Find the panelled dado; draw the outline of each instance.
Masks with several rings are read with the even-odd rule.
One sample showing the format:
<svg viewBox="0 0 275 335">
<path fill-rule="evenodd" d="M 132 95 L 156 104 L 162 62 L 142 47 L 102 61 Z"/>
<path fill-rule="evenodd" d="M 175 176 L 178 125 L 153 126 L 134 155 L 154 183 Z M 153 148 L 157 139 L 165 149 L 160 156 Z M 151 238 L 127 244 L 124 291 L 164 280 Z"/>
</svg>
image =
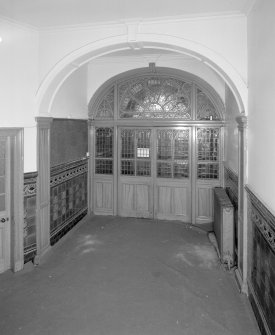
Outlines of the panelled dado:
<svg viewBox="0 0 275 335">
<path fill-rule="evenodd" d="M 150 64 L 149 68 L 129 72 L 108 81 L 95 95 L 89 103 L 91 168 L 91 206 L 96 214 L 105 214 L 141 217 L 153 217 L 167 219 L 179 219 L 186 222 L 201 223 L 210 223 L 213 219 L 212 187 L 221 185 L 223 173 L 221 166 L 223 155 L 223 134 L 224 106 L 216 92 L 206 83 L 197 77 L 184 72 L 163 68 L 155 68 L 154 64 Z"/>
</svg>

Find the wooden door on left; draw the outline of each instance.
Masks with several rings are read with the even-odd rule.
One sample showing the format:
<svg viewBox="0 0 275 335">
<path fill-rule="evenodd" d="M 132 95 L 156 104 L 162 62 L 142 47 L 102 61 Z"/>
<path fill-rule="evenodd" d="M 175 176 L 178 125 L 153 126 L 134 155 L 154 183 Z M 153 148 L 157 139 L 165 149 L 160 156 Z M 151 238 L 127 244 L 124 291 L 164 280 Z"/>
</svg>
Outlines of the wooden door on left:
<svg viewBox="0 0 275 335">
<path fill-rule="evenodd" d="M 11 240 L 10 217 L 10 136 L 1 136 L 0 139 L 0 273 L 10 269 L 11 265 L 11 254 L 10 250 Z"/>
</svg>

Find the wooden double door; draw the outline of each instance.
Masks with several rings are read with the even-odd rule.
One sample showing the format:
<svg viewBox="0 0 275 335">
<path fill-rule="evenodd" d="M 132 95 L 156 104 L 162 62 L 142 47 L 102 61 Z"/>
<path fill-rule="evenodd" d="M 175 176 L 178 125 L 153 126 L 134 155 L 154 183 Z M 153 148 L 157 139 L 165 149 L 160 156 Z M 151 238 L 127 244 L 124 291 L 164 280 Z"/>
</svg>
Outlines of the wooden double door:
<svg viewBox="0 0 275 335">
<path fill-rule="evenodd" d="M 191 128 L 120 128 L 118 136 L 119 140 L 118 179 L 118 214 L 122 216 L 128 216 L 167 219 L 179 219 L 187 222 L 191 221 L 191 175 L 190 170 L 191 132 Z"/>
<path fill-rule="evenodd" d="M 99 214 L 117 214 L 121 216 L 180 220 L 184 222 L 201 223 L 213 222 L 212 188 L 220 185 L 220 127 L 212 127 L 182 126 L 180 127 L 130 127 L 104 128 L 95 128 L 94 175 L 94 213 Z"/>
</svg>

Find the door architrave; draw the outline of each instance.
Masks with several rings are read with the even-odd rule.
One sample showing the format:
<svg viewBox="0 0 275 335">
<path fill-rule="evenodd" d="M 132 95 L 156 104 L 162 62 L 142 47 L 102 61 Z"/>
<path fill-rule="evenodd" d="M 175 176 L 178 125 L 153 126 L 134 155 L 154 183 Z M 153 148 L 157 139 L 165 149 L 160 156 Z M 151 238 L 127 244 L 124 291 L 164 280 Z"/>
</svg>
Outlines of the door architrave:
<svg viewBox="0 0 275 335">
<path fill-rule="evenodd" d="M 0 127 L 0 136 L 5 136 L 10 137 L 10 161 L 11 171 L 10 178 L 11 176 L 10 185 L 10 215 L 11 237 L 10 243 L 11 247 L 11 270 L 15 272 L 23 269 L 24 263 L 23 225 L 24 221 L 24 212 L 23 205 L 24 201 L 23 194 L 23 177 L 24 173 L 23 160 L 23 128 L 18 128 Z"/>
</svg>

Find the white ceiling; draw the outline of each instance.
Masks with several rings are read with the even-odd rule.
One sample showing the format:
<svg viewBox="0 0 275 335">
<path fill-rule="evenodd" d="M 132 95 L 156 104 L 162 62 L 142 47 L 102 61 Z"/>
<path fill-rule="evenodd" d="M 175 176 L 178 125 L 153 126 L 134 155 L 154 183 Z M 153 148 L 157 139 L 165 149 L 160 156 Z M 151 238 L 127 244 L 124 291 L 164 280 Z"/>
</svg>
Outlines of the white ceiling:
<svg viewBox="0 0 275 335">
<path fill-rule="evenodd" d="M 132 19 L 143 19 L 162 18 L 174 16 L 180 17 L 183 16 L 195 16 L 211 14 L 236 14 L 241 13 L 246 14 L 256 0 L 97 0 L 4 0 L 0 0 L 0 15 L 5 16 L 17 21 L 35 26 L 39 28 L 45 27 L 82 24 L 112 21 L 122 21 Z"/>
</svg>

